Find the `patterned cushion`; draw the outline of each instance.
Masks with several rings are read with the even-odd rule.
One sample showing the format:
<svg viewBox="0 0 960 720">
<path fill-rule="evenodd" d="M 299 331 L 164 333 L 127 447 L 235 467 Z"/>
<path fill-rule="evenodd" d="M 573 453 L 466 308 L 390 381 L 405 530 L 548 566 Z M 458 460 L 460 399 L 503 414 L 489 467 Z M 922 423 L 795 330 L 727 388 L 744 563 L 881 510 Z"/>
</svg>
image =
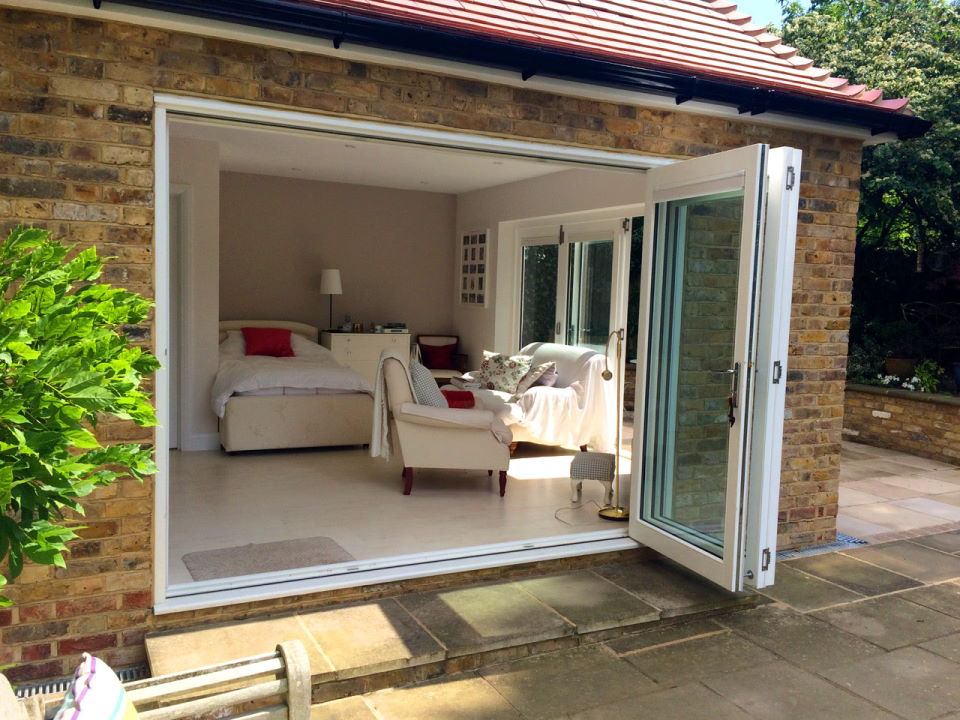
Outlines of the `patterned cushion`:
<svg viewBox="0 0 960 720">
<path fill-rule="evenodd" d="M 576 454 L 571 463 L 570 476 L 572 480 L 588 480 L 609 481 L 614 479 L 616 458 L 614 454 L 607 453 L 582 451 Z"/>
<path fill-rule="evenodd" d="M 523 377 L 519 382 L 516 389 L 516 394 L 522 394 L 531 387 L 537 384 L 541 377 L 551 371 L 556 376 L 556 364 L 553 362 L 546 362 L 532 367 Z M 555 384 L 556 380 L 554 378 L 554 382 L 550 385 Z"/>
<path fill-rule="evenodd" d="M 120 680 L 106 663 L 88 654 L 84 653 L 60 709 L 53 720 L 135 720 L 138 716 L 136 710 L 128 698 Z"/>
<path fill-rule="evenodd" d="M 520 354 L 507 357 L 499 353 L 484 351 L 484 359 L 481 364 L 480 369 L 472 374 L 479 380 L 484 388 L 513 394 L 517 392 L 517 388 L 520 382 L 529 371 L 532 364 L 532 356 Z"/>
<path fill-rule="evenodd" d="M 410 372 L 415 396 L 418 404 L 442 408 L 448 407 L 447 401 L 442 394 L 436 381 L 429 369 L 419 363 L 413 362 L 410 366 Z"/>
</svg>

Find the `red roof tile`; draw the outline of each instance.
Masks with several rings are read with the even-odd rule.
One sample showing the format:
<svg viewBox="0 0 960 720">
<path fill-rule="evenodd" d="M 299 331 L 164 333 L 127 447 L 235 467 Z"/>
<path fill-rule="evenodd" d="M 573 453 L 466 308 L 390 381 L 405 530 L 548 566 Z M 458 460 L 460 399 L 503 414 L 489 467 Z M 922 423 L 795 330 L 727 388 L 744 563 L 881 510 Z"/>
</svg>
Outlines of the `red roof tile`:
<svg viewBox="0 0 960 720">
<path fill-rule="evenodd" d="M 891 111 L 905 111 L 908 99 L 883 100 L 882 91 L 850 84 L 848 80 L 831 76 L 829 70 L 819 68 L 760 26 L 752 24 L 750 17 L 737 11 L 735 3 L 724 0 L 298 0 L 302 3 L 398 21 L 426 27 L 462 32 L 510 42 L 651 68 L 686 72 L 694 76 L 809 95 Z"/>
</svg>

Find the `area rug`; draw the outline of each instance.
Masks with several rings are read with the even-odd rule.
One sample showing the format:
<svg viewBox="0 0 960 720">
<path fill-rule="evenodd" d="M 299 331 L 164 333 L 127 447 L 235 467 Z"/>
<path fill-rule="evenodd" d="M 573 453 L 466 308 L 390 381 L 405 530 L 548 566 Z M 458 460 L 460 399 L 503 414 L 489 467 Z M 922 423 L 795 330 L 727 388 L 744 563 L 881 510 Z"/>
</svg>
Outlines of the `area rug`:
<svg viewBox="0 0 960 720">
<path fill-rule="evenodd" d="M 338 563 L 356 559 L 331 538 L 323 536 L 255 544 L 188 553 L 181 558 L 195 581 L 232 577 Z"/>
</svg>

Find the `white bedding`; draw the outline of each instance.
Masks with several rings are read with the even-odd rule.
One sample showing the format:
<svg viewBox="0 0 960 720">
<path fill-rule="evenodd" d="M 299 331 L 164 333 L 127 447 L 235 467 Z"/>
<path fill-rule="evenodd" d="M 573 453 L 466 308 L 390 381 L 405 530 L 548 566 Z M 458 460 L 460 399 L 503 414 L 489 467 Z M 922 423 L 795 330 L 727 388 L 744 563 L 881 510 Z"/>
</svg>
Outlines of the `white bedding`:
<svg viewBox="0 0 960 720">
<path fill-rule="evenodd" d="M 328 392 L 359 392 L 373 395 L 373 389 L 369 382 L 356 372 L 337 363 L 329 350 L 298 335 L 292 335 L 292 344 L 296 357 L 245 356 L 242 334 L 238 331 L 230 331 L 226 340 L 220 344 L 220 364 L 211 395 L 213 409 L 218 417 L 223 417 L 226 405 L 231 395 L 266 390 L 281 390 L 269 394 L 322 394 Z"/>
</svg>

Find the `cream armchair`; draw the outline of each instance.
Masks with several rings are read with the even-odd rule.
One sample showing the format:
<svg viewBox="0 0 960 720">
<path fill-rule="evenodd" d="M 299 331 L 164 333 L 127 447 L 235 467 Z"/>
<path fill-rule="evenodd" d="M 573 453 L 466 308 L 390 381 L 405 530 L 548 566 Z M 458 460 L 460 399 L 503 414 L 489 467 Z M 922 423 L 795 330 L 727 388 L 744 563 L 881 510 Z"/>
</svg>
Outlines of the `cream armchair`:
<svg viewBox="0 0 960 720">
<path fill-rule="evenodd" d="M 486 469 L 491 477 L 496 470 L 499 474 L 500 496 L 505 494 L 512 434 L 503 422 L 488 410 L 439 408 L 417 404 L 410 385 L 407 369 L 397 357 L 383 358 L 383 375 L 386 387 L 391 441 L 403 461 L 404 494 L 409 495 L 412 489 L 414 468 Z"/>
</svg>

